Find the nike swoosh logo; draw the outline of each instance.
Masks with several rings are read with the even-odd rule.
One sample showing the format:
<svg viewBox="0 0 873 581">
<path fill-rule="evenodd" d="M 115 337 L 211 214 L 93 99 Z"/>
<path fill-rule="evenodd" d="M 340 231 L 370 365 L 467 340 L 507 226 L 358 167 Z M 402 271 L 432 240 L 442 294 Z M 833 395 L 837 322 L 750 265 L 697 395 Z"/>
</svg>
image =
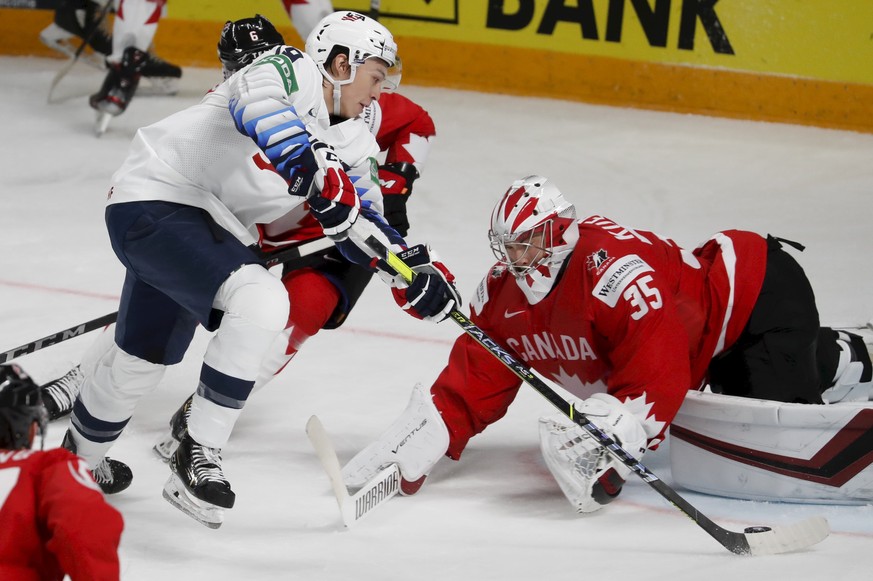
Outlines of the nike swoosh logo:
<svg viewBox="0 0 873 581">
<path fill-rule="evenodd" d="M 508 319 L 523 313 L 525 312 L 525 310 L 515 311 L 516 312 L 511 312 L 507 309 L 504 314 L 504 317 Z"/>
</svg>

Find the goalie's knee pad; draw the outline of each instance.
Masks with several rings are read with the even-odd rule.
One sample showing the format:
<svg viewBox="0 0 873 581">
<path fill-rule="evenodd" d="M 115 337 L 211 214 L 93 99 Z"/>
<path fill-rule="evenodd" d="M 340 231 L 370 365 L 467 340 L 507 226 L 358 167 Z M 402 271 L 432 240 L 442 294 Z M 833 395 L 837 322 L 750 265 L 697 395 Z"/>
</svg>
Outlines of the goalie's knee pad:
<svg viewBox="0 0 873 581">
<path fill-rule="evenodd" d="M 379 438 L 356 455 L 342 470 L 343 480 L 350 488 L 360 488 L 376 475 L 382 468 L 396 463 L 402 475 L 401 494 L 410 495 L 418 491 L 427 475 L 436 463 L 445 455 L 449 442 L 448 430 L 432 399 L 430 392 L 418 383 L 414 388 L 410 401 L 402 414 Z"/>
<path fill-rule="evenodd" d="M 840 349 L 839 361 L 832 385 L 822 393 L 822 399 L 827 403 L 834 403 L 854 401 L 867 401 L 873 393 L 873 366 L 868 346 L 864 342 L 863 338 L 855 334 L 842 331 L 837 331 L 837 343 Z"/>
<path fill-rule="evenodd" d="M 579 426 L 563 415 L 540 418 L 540 443 L 544 461 L 567 499 L 578 512 L 587 513 L 596 511 L 617 497 L 630 470 L 621 462 L 609 455 L 605 448 Z M 607 394 L 595 394 L 575 408 L 582 413 L 638 460 L 646 450 L 647 437 L 640 421 L 615 398 Z"/>
</svg>

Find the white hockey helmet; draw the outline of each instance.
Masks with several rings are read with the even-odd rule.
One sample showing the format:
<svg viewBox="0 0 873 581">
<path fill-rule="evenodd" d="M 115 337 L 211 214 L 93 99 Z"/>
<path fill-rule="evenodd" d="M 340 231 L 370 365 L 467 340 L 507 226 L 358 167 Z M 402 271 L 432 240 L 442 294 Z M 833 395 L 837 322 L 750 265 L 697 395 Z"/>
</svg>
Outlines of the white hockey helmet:
<svg viewBox="0 0 873 581">
<path fill-rule="evenodd" d="M 578 239 L 578 230 L 575 226 L 576 212 L 574 205 L 566 200 L 558 188 L 546 178 L 538 175 L 531 175 L 514 182 L 495 207 L 492 214 L 489 235 L 492 250 L 499 263 L 511 272 L 531 305 L 535 304 L 545 297 L 551 289 L 564 262 L 573 250 Z"/>
<path fill-rule="evenodd" d="M 334 105 L 334 114 L 339 114 L 339 94 L 341 86 L 353 82 L 357 67 L 372 58 L 379 58 L 387 64 L 389 70 L 383 89 L 390 90 L 396 88 L 400 80 L 400 61 L 397 55 L 397 46 L 391 33 L 387 28 L 375 20 L 357 12 L 349 11 L 339 11 L 326 16 L 317 24 L 308 37 L 305 44 L 306 52 L 315 62 L 322 75 L 333 85 Z M 341 81 L 334 79 L 328 70 L 333 59 L 339 53 L 347 54 L 351 68 L 351 75 L 349 79 Z"/>
</svg>

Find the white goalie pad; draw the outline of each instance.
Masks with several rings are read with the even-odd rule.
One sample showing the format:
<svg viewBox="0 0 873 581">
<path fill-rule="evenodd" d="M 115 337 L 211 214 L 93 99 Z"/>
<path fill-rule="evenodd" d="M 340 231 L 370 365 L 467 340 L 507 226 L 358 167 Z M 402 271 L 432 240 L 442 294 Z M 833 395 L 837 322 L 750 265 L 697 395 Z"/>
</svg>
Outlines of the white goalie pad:
<svg viewBox="0 0 873 581">
<path fill-rule="evenodd" d="M 348 487 L 357 490 L 370 481 L 385 468 L 393 464 L 397 465 L 404 480 L 414 482 L 426 476 L 434 466 L 445 454 L 448 447 L 450 438 L 448 430 L 433 400 L 429 389 L 416 383 L 406 409 L 380 437 L 355 455 L 342 469 L 343 480 Z"/>
<path fill-rule="evenodd" d="M 785 403 L 692 391 L 687 396 L 670 429 L 670 454 L 673 477 L 677 484 L 694 491 L 734 498 L 781 502 L 848 504 L 873 504 L 873 402 L 849 402 L 827 405 Z"/>
</svg>

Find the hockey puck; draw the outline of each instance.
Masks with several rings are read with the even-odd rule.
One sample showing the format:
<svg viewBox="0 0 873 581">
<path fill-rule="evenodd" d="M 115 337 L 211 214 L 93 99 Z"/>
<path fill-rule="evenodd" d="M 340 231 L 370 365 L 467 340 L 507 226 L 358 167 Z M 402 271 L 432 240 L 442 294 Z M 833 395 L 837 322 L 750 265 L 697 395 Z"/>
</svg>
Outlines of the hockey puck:
<svg viewBox="0 0 873 581">
<path fill-rule="evenodd" d="M 757 533 L 767 532 L 773 530 L 769 527 L 763 526 L 755 526 L 751 527 L 744 528 L 744 533 L 748 534 Z"/>
</svg>

